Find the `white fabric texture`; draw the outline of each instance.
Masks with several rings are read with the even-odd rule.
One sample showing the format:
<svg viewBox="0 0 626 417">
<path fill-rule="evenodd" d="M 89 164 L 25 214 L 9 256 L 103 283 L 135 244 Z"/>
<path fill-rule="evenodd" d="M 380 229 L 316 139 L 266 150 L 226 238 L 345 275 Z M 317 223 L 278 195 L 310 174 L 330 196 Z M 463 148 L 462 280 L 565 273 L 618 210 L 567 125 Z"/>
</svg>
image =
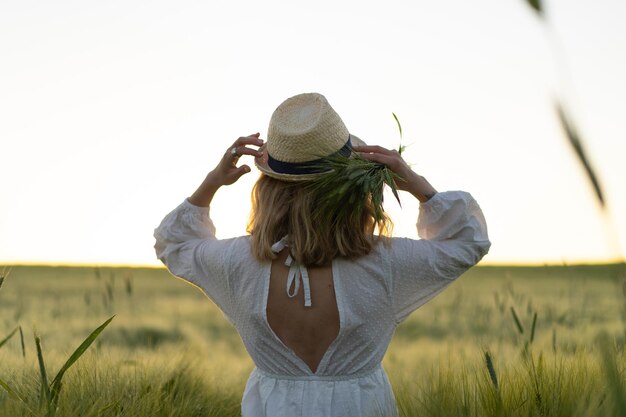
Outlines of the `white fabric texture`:
<svg viewBox="0 0 626 417">
<path fill-rule="evenodd" d="M 167 266 L 171 273 L 196 285 L 215 302 L 237 329 L 247 350 L 256 366 L 247 383 L 242 400 L 242 417 L 341 417 L 398 416 L 395 400 L 381 362 L 396 328 L 408 315 L 440 292 L 485 255 L 490 247 L 485 219 L 479 206 L 469 193 L 461 191 L 440 192 L 421 205 L 417 225 L 419 240 L 393 237 L 389 245 L 379 243 L 369 254 L 354 261 L 338 258 L 332 261 L 332 272 L 340 321 L 339 333 L 324 355 L 315 373 L 275 335 L 268 323 L 266 314 L 271 262 L 260 262 L 251 255 L 249 236 L 220 240 L 215 238 L 215 229 L 207 207 L 196 207 L 186 200 L 166 216 L 155 232 L 157 257 Z"/>
</svg>

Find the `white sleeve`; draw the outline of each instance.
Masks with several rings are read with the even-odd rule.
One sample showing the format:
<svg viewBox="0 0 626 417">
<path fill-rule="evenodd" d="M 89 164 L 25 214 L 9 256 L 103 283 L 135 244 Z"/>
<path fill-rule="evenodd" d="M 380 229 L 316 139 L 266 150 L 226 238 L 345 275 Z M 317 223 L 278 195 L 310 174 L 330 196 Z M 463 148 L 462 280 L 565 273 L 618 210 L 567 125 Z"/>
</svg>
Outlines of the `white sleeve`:
<svg viewBox="0 0 626 417">
<path fill-rule="evenodd" d="M 389 250 L 392 285 L 392 301 L 397 324 L 407 318 L 409 314 L 431 299 L 467 270 L 476 264 L 488 251 L 490 246 L 485 219 L 479 206 L 470 194 L 462 191 L 439 192 L 428 201 L 420 205 L 420 211 L 417 224 L 418 234 L 422 240 L 404 239 L 393 239 Z"/>
<path fill-rule="evenodd" d="M 218 305 L 223 312 L 229 317 L 232 312 L 232 296 L 228 279 L 228 265 L 234 239 L 218 240 L 215 236 L 215 228 L 209 216 L 209 208 L 196 206 L 186 200 L 166 216 L 154 231 L 156 255 L 167 267 L 171 273 L 197 286 Z"/>
</svg>

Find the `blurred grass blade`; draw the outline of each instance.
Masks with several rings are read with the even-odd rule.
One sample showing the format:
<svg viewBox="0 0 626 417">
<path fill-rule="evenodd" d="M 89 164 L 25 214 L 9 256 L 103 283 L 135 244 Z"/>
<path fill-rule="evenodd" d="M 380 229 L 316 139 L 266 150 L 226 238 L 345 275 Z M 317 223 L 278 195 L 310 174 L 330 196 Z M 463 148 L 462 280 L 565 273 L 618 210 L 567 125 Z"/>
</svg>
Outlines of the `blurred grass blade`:
<svg viewBox="0 0 626 417">
<path fill-rule="evenodd" d="M 492 358 L 490 352 L 486 350 L 484 353 L 486 366 L 491 380 L 496 390 L 500 390 L 499 389 L 498 381 Z"/>
<path fill-rule="evenodd" d="M 515 307 L 511 307 L 510 309 L 515 323 L 518 330 L 520 334 L 523 334 L 524 333 L 524 329 L 514 308 Z"/>
<path fill-rule="evenodd" d="M 527 4 L 537 12 L 539 16 L 542 16 L 543 12 L 542 6 L 541 4 L 541 0 L 526 0 Z"/>
<path fill-rule="evenodd" d="M 392 112 L 392 114 L 398 126 L 400 137 L 400 143 L 398 149 L 398 153 L 401 155 L 404 149 L 404 147 L 402 144 L 402 128 L 398 118 L 394 112 Z"/>
<path fill-rule="evenodd" d="M 48 377 L 43 355 L 41 344 L 41 340 L 39 336 L 35 334 L 35 343 L 36 347 L 41 379 L 41 395 L 40 404 L 43 404 L 44 398 L 47 405 L 49 404 L 51 399 L 50 387 L 48 381 Z"/>
<path fill-rule="evenodd" d="M 24 359 L 25 357 L 25 348 L 24 337 L 21 325 L 17 327 L 19 328 L 19 330 L 21 346 L 23 357 Z"/>
<path fill-rule="evenodd" d="M 84 353 L 100 334 L 108 325 L 112 321 L 115 315 L 107 320 L 90 334 L 72 354 L 68 359 L 56 376 L 50 385 L 55 389 L 57 385 L 59 385 L 62 378 L 65 373 Z M 58 394 L 58 388 L 56 391 Z"/>
<path fill-rule="evenodd" d="M 10 332 L 8 336 L 7 336 L 1 341 L 0 342 L 0 348 L 10 340 L 14 334 L 18 331 L 18 327 L 17 327 L 12 331 Z"/>
<path fill-rule="evenodd" d="M 601 358 L 604 372 L 610 393 L 609 395 L 612 397 L 615 415 L 626 416 L 626 386 L 624 386 L 623 377 L 618 366 L 616 359 L 616 353 L 610 340 L 607 334 L 603 334 L 600 338 L 599 343 Z"/>
<path fill-rule="evenodd" d="M 400 137 L 402 140 L 402 128 L 398 118 L 394 112 L 392 112 L 392 114 L 398 126 L 399 130 Z"/>
<path fill-rule="evenodd" d="M 21 401 L 25 404 L 28 404 L 26 400 L 9 386 L 8 383 L 1 379 L 0 380 L 0 387 L 2 387 L 13 399 Z"/>
<path fill-rule="evenodd" d="M 532 344 L 534 340 L 536 325 L 537 318 L 537 314 L 535 311 L 533 318 L 531 329 L 530 339 L 530 343 Z"/>
<path fill-rule="evenodd" d="M 582 165 L 593 187 L 597 198 L 603 209 L 605 206 L 605 202 L 601 186 L 597 176 L 586 153 L 583 148 L 582 142 L 579 134 L 574 124 L 559 101 L 554 104 L 562 127 L 570 143 Z"/>
<path fill-rule="evenodd" d="M 3 267 L 2 271 L 0 273 L 0 289 L 1 289 L 5 280 L 9 275 L 11 273 L 12 267 Z"/>
</svg>

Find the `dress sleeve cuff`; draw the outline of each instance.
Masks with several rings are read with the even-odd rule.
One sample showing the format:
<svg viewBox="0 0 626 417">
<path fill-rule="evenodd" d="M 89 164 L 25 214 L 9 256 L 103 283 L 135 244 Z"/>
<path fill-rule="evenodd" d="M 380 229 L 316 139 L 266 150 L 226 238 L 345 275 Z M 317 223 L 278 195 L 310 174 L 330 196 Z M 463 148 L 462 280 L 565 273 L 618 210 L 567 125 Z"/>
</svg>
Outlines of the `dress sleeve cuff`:
<svg viewBox="0 0 626 417">
<path fill-rule="evenodd" d="M 438 193 L 425 203 L 421 203 L 417 223 L 418 235 L 424 239 L 445 240 L 443 239 L 474 240 L 475 236 L 486 236 L 486 224 L 482 213 L 477 203 L 469 193 L 461 191 L 448 191 Z"/>
<path fill-rule="evenodd" d="M 197 206 L 193 204 L 189 201 L 189 198 L 185 198 L 183 205 L 184 207 L 189 209 L 196 210 L 204 212 L 208 212 L 210 207 L 208 206 L 205 207 L 201 206 Z"/>
</svg>

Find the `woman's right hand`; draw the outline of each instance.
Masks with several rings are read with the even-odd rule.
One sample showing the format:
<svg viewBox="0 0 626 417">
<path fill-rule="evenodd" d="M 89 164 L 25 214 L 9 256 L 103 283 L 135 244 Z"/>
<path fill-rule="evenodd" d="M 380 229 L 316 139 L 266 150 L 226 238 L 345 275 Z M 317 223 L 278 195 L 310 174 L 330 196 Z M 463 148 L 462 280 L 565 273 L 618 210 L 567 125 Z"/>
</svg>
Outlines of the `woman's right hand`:
<svg viewBox="0 0 626 417">
<path fill-rule="evenodd" d="M 264 144 L 263 140 L 259 138 L 260 133 L 256 133 L 245 137 L 240 137 L 229 147 L 216 167 L 210 174 L 216 184 L 220 186 L 225 185 L 230 185 L 237 181 L 241 176 L 251 171 L 250 167 L 245 164 L 237 167 L 237 162 L 242 155 L 249 155 L 258 157 L 264 154 L 259 150 L 248 146 L 260 147 Z"/>
<path fill-rule="evenodd" d="M 365 146 L 354 146 L 353 149 L 364 159 L 384 164 L 391 170 L 400 177 L 396 182 L 398 189 L 409 192 L 422 202 L 427 201 L 438 192 L 428 183 L 425 178 L 415 173 L 396 150 L 391 150 L 375 145 L 367 145 Z"/>
<path fill-rule="evenodd" d="M 247 165 L 236 166 L 241 155 L 249 155 L 257 157 L 263 154 L 261 150 L 250 147 L 261 147 L 264 141 L 259 138 L 259 132 L 245 137 L 239 137 L 227 150 L 218 164 L 206 177 L 202 183 L 198 188 L 188 199 L 191 204 L 202 207 L 208 207 L 218 189 L 222 186 L 232 184 L 245 174 L 250 171 L 250 167 Z"/>
</svg>

